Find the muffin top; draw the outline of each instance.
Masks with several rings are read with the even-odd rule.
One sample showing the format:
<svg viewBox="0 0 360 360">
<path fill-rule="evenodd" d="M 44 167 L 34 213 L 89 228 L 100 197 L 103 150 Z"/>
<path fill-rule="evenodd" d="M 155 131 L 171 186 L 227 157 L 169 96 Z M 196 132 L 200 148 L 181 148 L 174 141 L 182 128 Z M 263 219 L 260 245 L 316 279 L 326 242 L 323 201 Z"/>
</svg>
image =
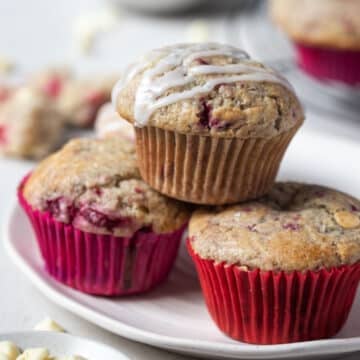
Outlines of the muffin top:
<svg viewBox="0 0 360 360">
<path fill-rule="evenodd" d="M 138 127 L 152 126 L 167 130 L 208 136 L 245 138 L 254 137 L 272 137 L 301 124 L 304 117 L 302 108 L 291 85 L 280 74 L 258 62 L 251 60 L 244 51 L 231 46 L 214 43 L 204 43 L 200 44 L 180 44 L 153 50 L 129 68 L 126 75 L 114 86 L 112 99 L 115 107 L 121 116 Z"/>
<path fill-rule="evenodd" d="M 66 223 L 71 223 L 77 228 L 87 232 L 106 234 L 112 234 L 118 236 L 130 236 L 140 228 L 151 228 L 158 233 L 166 233 L 174 231 L 183 225 L 188 219 L 189 213 L 185 205 L 175 200 L 170 199 L 156 192 L 141 180 L 136 164 L 134 145 L 125 139 L 120 141 L 116 138 L 106 138 L 104 139 L 76 139 L 69 142 L 63 149 L 44 160 L 33 172 L 25 184 L 23 191 L 24 197 L 33 208 L 43 211 L 49 211 L 56 220 Z"/>
<path fill-rule="evenodd" d="M 310 45 L 322 47 L 328 47 L 341 49 L 360 50 L 360 1 L 355 0 L 272 0 L 271 5 L 271 14 L 275 21 L 292 38 L 296 41 Z"/>
<path fill-rule="evenodd" d="M 360 202 L 345 194 L 325 187 L 295 183 L 276 183 L 267 196 L 257 201 L 232 206 L 196 211 L 190 221 L 189 233 L 193 249 L 200 257 L 230 264 L 235 264 L 252 269 L 293 271 L 314 270 L 354 263 L 360 260 Z"/>
</svg>

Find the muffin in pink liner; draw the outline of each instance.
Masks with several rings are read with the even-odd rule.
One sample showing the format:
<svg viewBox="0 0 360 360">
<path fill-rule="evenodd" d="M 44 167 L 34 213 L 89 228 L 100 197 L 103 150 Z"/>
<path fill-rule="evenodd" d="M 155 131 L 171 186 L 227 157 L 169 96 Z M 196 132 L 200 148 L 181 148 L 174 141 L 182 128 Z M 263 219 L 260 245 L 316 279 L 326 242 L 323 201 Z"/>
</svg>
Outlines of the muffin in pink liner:
<svg viewBox="0 0 360 360">
<path fill-rule="evenodd" d="M 294 183 L 277 183 L 267 196 L 253 202 L 225 207 L 199 210 L 193 214 L 189 226 L 188 250 L 196 266 L 206 304 L 211 316 L 221 331 L 236 340 L 257 344 L 276 344 L 312 340 L 331 337 L 337 333 L 345 323 L 354 300 L 360 277 L 360 202 L 345 194 L 324 187 Z"/>
<path fill-rule="evenodd" d="M 31 175 L 25 178 L 19 188 L 19 201 L 31 221 L 47 270 L 56 280 L 81 291 L 92 294 L 112 296 L 140 293 L 151 289 L 165 280 L 174 262 L 182 235 L 189 216 L 189 211 L 186 205 L 157 193 L 141 180 L 137 167 L 134 146 L 131 142 L 114 138 L 104 139 L 76 139 L 69 142 L 63 149 L 41 162 Z"/>
<path fill-rule="evenodd" d="M 360 2 L 356 0 L 343 1 L 339 0 L 321 0 L 317 1 L 307 0 L 271 0 L 271 11 L 273 19 L 287 34 L 294 43 L 299 66 L 310 75 L 322 81 L 335 81 L 352 86 L 360 86 L 360 71 L 358 66 L 360 59 L 360 23 L 359 19 L 360 7 Z"/>
</svg>

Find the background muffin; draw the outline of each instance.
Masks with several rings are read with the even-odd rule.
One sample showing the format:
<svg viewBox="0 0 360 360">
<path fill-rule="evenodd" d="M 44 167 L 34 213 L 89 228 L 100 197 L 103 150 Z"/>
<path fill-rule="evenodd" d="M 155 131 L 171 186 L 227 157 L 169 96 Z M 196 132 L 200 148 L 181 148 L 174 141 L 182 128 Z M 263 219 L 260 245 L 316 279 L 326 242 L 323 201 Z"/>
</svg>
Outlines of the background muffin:
<svg viewBox="0 0 360 360">
<path fill-rule="evenodd" d="M 52 103 L 49 103 L 44 95 L 34 89 L 23 87 L 23 88 L 10 90 L 6 98 L 0 104 L 0 153 L 7 156 L 31 159 L 38 159 L 47 155 L 54 150 L 60 145 L 63 134 L 63 119 Z"/>
<path fill-rule="evenodd" d="M 330 337 L 337 333 L 345 322 L 352 304 L 360 277 L 360 202 L 352 197 L 324 187 L 291 183 L 278 183 L 272 188 L 269 195 L 255 202 L 223 208 L 200 210 L 194 213 L 189 226 L 189 249 L 197 267 L 203 291 L 210 313 L 220 329 L 233 338 L 247 342 L 265 344 L 301 341 Z"/>
<path fill-rule="evenodd" d="M 155 50 L 130 68 L 126 76 L 113 89 L 113 101 L 120 115 L 135 125 L 140 170 L 143 177 L 152 187 L 170 196 L 191 202 L 207 204 L 225 204 L 255 198 L 267 192 L 272 184 L 285 149 L 304 118 L 301 106 L 290 84 L 278 74 L 261 64 L 252 60 L 241 50 L 220 43 L 175 45 Z"/>
<path fill-rule="evenodd" d="M 119 295 L 145 291 L 162 281 L 168 273 L 174 261 L 183 230 L 190 213 L 183 204 L 165 197 L 153 190 L 141 180 L 136 164 L 135 151 L 131 142 L 108 138 L 103 140 L 87 139 L 77 139 L 70 142 L 60 151 L 42 162 L 24 183 L 20 190 L 20 199 L 31 220 L 37 234 L 39 244 L 49 272 L 59 280 L 82 291 L 107 295 Z M 48 229 L 46 233 L 40 232 L 43 227 Z"/>
<path fill-rule="evenodd" d="M 117 136 L 118 139 L 125 138 L 131 141 L 135 141 L 135 133 L 133 125 L 128 122 L 119 116 L 111 103 L 106 103 L 100 108 L 95 121 L 95 128 L 96 136 L 101 138 L 111 136 Z"/>
<path fill-rule="evenodd" d="M 271 12 L 275 21 L 288 35 L 294 41 L 297 52 L 299 65 L 310 74 L 322 80 L 337 80 L 353 85 L 360 84 L 360 72 L 358 64 L 360 63 L 360 23 L 359 19 L 360 7 L 360 2 L 356 0 L 343 1 L 339 0 L 321 0 L 317 1 L 307 0 L 271 0 Z"/>
</svg>

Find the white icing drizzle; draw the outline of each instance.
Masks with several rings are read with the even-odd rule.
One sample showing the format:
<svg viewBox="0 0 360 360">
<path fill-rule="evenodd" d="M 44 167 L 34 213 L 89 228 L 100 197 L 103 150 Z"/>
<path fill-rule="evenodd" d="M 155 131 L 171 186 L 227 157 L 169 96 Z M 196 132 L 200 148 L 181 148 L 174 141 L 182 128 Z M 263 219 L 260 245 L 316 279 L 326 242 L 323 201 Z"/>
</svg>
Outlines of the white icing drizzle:
<svg viewBox="0 0 360 360">
<path fill-rule="evenodd" d="M 112 98 L 113 104 L 116 105 L 119 94 L 127 83 L 140 72 L 149 67 L 143 74 L 136 94 L 134 108 L 135 125 L 140 127 L 146 125 L 153 112 L 162 107 L 187 99 L 208 93 L 218 85 L 228 83 L 252 81 L 278 83 L 292 91 L 292 86 L 282 76 L 267 68 L 263 68 L 257 64 L 250 61 L 248 55 L 242 50 L 226 45 L 211 43 L 204 44 L 183 44 L 167 47 L 153 51 L 142 61 L 132 66 L 125 78 L 120 80 L 113 89 Z M 191 66 L 196 60 L 215 56 L 226 56 L 242 61 L 242 63 L 236 64 L 211 65 L 205 64 L 195 64 Z M 203 84 L 166 95 L 167 90 L 189 85 L 196 80 L 197 75 L 218 75 L 205 80 Z M 154 66 L 149 66 L 158 59 Z"/>
</svg>

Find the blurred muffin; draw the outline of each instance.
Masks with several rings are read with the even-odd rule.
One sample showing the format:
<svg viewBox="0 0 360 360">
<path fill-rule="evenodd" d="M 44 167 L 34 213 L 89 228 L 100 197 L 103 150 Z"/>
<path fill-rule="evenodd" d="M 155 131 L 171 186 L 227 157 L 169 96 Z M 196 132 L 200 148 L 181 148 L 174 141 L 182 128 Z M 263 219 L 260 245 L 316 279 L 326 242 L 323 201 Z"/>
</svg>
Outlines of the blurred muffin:
<svg viewBox="0 0 360 360">
<path fill-rule="evenodd" d="M 29 82 L 30 86 L 35 88 L 42 92 L 49 97 L 55 100 L 60 94 L 66 82 L 71 80 L 74 76 L 70 68 L 63 66 L 65 67 L 50 68 L 37 72 L 30 77 Z"/>
<path fill-rule="evenodd" d="M 95 128 L 96 136 L 100 138 L 111 136 L 117 136 L 121 139 L 123 137 L 131 141 L 135 141 L 135 134 L 133 126 L 125 120 L 118 115 L 111 103 L 106 103 L 100 108 L 97 116 L 95 122 Z"/>
<path fill-rule="evenodd" d="M 360 85 L 360 71 L 359 67 L 360 59 L 360 2 L 356 0 L 320 0 L 316 1 L 308 0 L 271 0 L 271 12 L 274 20 L 288 35 L 294 42 L 297 53 L 299 65 L 309 74 L 321 80 L 336 80 L 351 85 Z"/>
<path fill-rule="evenodd" d="M 202 288 L 210 314 L 220 329 L 234 339 L 257 344 L 270 344 L 312 340 L 333 336 L 340 330 L 346 320 L 353 302 L 360 277 L 360 201 L 334 190 L 319 186 L 294 183 L 277 183 L 266 197 L 254 202 L 227 207 L 196 211 L 190 220 L 188 248 L 197 268 Z"/>
<path fill-rule="evenodd" d="M 47 155 L 55 149 L 60 144 L 63 134 L 63 122 L 60 115 L 52 103 L 49 103 L 44 95 L 37 91 L 29 88 L 23 87 L 9 94 L 4 101 L 0 102 L 0 153 L 7 156 L 32 159 L 38 159 Z"/>
<path fill-rule="evenodd" d="M 23 183 L 19 191 L 20 201 L 32 223 L 48 272 L 58 280 L 81 291 L 102 295 L 123 295 L 143 292 L 152 288 L 164 280 L 169 272 L 174 262 L 182 234 L 189 215 L 188 209 L 181 203 L 163 196 L 153 190 L 141 180 L 136 164 L 134 145 L 130 141 L 113 138 L 104 139 L 76 139 L 71 141 L 61 150 L 43 161 Z"/>
<path fill-rule="evenodd" d="M 273 184 L 281 160 L 289 142 L 304 120 L 303 110 L 291 86 L 282 76 L 261 64 L 250 59 L 246 53 L 234 47 L 214 43 L 174 45 L 152 51 L 130 68 L 126 77 L 119 81 L 113 91 L 113 103 L 122 117 L 135 125 L 137 149 L 141 175 L 153 188 L 169 196 L 190 202 L 204 204 L 224 204 L 248 200 L 265 194 Z"/>
<path fill-rule="evenodd" d="M 31 86 L 39 90 L 49 97 L 49 99 L 54 101 L 59 111 L 63 116 L 67 124 L 77 127 L 88 127 L 93 125 L 98 111 L 102 105 L 110 100 L 111 94 L 111 90 L 115 82 L 114 76 L 99 76 L 84 78 L 79 78 L 67 67 L 59 67 L 57 68 L 49 68 L 35 74 L 31 77 L 29 82 Z"/>
<path fill-rule="evenodd" d="M 115 80 L 112 76 L 102 77 L 101 76 L 89 79 L 72 79 L 65 82 L 57 99 L 57 106 L 65 118 L 67 123 L 76 127 L 88 127 L 93 125 L 99 108 L 105 103 L 110 101 L 112 88 L 114 84 Z"/>
</svg>

